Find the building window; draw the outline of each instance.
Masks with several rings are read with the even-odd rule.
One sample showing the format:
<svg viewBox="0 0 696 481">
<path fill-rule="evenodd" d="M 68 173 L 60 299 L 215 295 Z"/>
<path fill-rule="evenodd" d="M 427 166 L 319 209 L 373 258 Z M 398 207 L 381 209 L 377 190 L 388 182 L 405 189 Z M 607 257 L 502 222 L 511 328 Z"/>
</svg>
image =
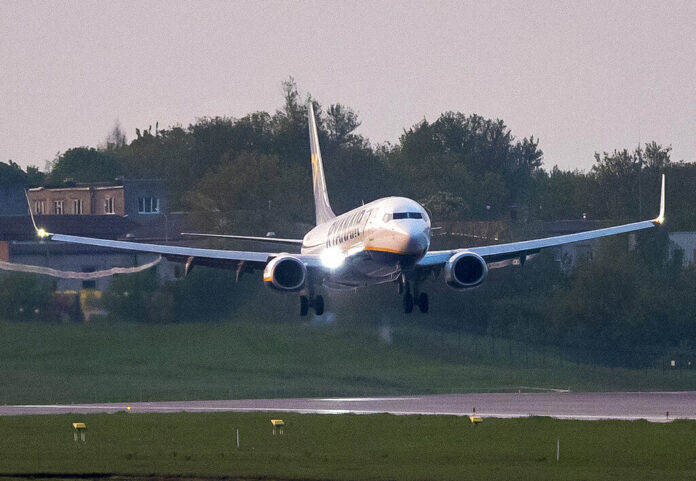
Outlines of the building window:
<svg viewBox="0 0 696 481">
<path fill-rule="evenodd" d="M 46 208 L 45 207 L 46 203 L 44 199 L 39 201 L 35 201 L 34 207 L 34 211 L 35 215 L 42 215 L 46 212 Z"/>
<path fill-rule="evenodd" d="M 159 199 L 156 197 L 139 197 L 138 200 L 138 211 L 140 214 L 147 213 L 159 213 Z"/>
<path fill-rule="evenodd" d="M 58 201 L 53 201 L 53 214 L 58 215 L 62 215 L 64 212 L 64 201 L 62 200 L 56 200 Z"/>
<path fill-rule="evenodd" d="M 104 209 L 105 214 L 113 214 L 114 212 L 114 205 L 113 198 L 109 197 L 105 198 Z"/>
<path fill-rule="evenodd" d="M 83 200 L 81 199 L 73 199 L 72 205 L 73 209 L 72 212 L 74 215 L 78 215 L 83 214 Z"/>
</svg>

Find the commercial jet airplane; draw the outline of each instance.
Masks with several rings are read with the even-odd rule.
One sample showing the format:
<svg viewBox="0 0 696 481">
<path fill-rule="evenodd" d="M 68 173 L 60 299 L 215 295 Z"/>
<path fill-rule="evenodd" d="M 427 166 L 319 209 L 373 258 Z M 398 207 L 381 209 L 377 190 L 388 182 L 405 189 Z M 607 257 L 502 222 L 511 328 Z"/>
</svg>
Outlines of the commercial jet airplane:
<svg viewBox="0 0 696 481">
<path fill-rule="evenodd" d="M 663 223 L 665 212 L 665 179 L 662 175 L 660 207 L 658 218 L 613 227 L 554 237 L 478 247 L 430 251 L 431 222 L 425 209 L 416 201 L 402 197 L 381 198 L 340 215 L 335 215 L 329 202 L 313 107 L 310 102 L 308 114 L 316 224 L 302 239 L 286 239 L 231 235 L 195 234 L 204 236 L 251 240 L 299 245 L 301 254 L 207 249 L 100 239 L 50 233 L 37 228 L 38 236 L 57 241 L 160 254 L 167 259 L 185 263 L 187 274 L 194 265 L 221 267 L 235 269 L 238 275 L 257 269 L 263 269 L 263 283 L 273 290 L 300 295 L 300 315 L 306 315 L 311 307 L 318 316 L 324 312 L 324 298 L 316 292 L 319 285 L 331 289 L 348 289 L 392 282 L 397 284 L 405 313 L 412 313 L 415 304 L 424 314 L 429 308 L 428 295 L 419 289 L 425 280 L 443 276 L 446 284 L 458 291 L 473 288 L 485 282 L 490 265 L 517 259 L 521 262 L 544 248 L 651 228 Z"/>
</svg>

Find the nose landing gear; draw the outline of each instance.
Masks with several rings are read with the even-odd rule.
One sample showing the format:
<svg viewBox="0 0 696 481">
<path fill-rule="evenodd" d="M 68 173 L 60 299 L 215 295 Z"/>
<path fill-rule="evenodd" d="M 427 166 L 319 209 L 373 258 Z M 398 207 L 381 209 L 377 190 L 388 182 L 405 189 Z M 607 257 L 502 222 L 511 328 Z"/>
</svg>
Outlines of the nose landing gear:
<svg viewBox="0 0 696 481">
<path fill-rule="evenodd" d="M 418 306 L 421 313 L 427 313 L 429 309 L 429 298 L 427 293 L 421 292 L 418 291 L 418 284 L 414 283 L 413 295 L 411 292 L 410 282 L 406 281 L 403 277 L 397 283 L 399 294 L 403 295 L 402 301 L 404 312 L 407 314 L 413 313 L 414 305 Z"/>
<path fill-rule="evenodd" d="M 409 289 L 407 289 L 402 298 L 404 311 L 405 313 L 409 314 L 413 311 L 414 303 L 413 297 Z"/>
</svg>

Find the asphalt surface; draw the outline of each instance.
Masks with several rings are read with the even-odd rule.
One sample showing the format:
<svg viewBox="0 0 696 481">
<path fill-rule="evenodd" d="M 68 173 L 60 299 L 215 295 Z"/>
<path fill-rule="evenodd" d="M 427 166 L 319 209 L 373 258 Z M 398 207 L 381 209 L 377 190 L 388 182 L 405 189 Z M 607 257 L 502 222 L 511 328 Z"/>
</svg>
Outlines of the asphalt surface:
<svg viewBox="0 0 696 481">
<path fill-rule="evenodd" d="M 644 419 L 655 422 L 663 422 L 678 419 L 696 419 L 696 392 L 582 393 L 555 392 L 551 393 L 502 393 L 434 395 L 399 397 L 240 400 L 113 403 L 59 405 L 10 405 L 0 406 L 0 415 L 54 414 L 71 413 L 111 413 L 121 411 L 138 413 L 201 412 L 287 412 L 325 414 L 340 414 L 349 413 L 362 414 L 389 413 L 399 415 L 419 414 L 428 415 L 451 415 L 464 416 L 473 414 L 484 417 L 512 418 L 534 416 L 547 416 L 562 419 L 597 420 L 604 419 Z"/>
</svg>

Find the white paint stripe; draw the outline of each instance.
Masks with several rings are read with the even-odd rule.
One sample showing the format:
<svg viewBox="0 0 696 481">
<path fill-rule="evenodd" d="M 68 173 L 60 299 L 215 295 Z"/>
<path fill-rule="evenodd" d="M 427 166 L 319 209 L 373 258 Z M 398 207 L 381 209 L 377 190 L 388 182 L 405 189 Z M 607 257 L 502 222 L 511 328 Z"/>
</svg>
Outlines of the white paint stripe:
<svg viewBox="0 0 696 481">
<path fill-rule="evenodd" d="M 419 400 L 423 398 L 417 397 L 375 397 L 373 398 L 330 398 L 316 399 L 316 401 L 327 402 L 359 402 L 382 401 L 391 401 L 414 400 Z"/>
<path fill-rule="evenodd" d="M 446 412 L 391 410 L 327 409 L 297 408 L 281 408 L 272 406 L 252 407 L 176 406 L 159 405 L 155 404 L 148 405 L 131 405 L 131 413 L 146 413 L 195 412 L 282 412 L 304 414 L 318 414 L 329 415 L 352 414 L 362 415 L 377 414 L 408 415 L 436 415 L 465 417 L 471 413 L 453 412 Z M 587 420 L 591 421 L 606 420 L 646 420 L 650 422 L 668 422 L 677 419 L 696 419 L 696 415 L 689 416 L 671 415 L 669 419 L 660 415 L 604 415 L 562 414 L 546 413 L 542 414 L 526 413 L 511 413 L 477 412 L 477 416 L 484 418 L 499 418 L 503 419 L 524 418 L 538 416 L 566 420 Z M 125 410 L 126 406 L 106 405 L 27 405 L 23 406 L 6 406 L 6 408 L 29 409 L 41 409 L 61 411 L 72 410 L 91 410 L 112 411 Z"/>
</svg>

